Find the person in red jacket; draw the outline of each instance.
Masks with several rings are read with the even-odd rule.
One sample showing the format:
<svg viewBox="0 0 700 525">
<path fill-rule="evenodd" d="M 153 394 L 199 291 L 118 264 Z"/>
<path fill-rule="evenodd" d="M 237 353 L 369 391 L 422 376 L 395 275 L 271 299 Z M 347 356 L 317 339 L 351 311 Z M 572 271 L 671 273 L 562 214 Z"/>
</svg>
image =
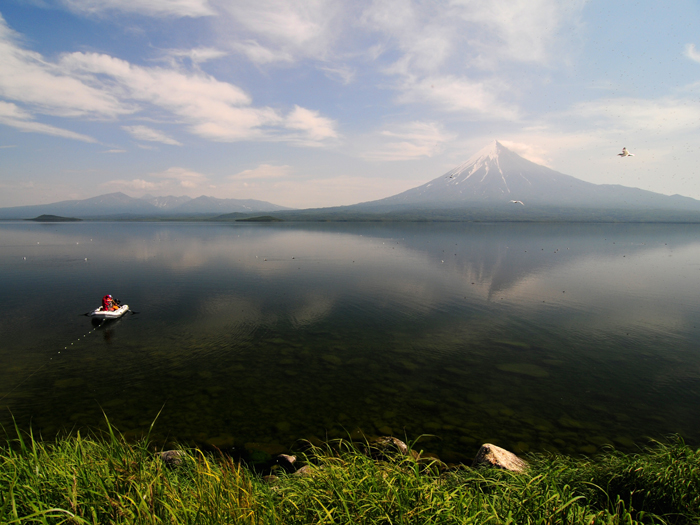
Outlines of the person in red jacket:
<svg viewBox="0 0 700 525">
<path fill-rule="evenodd" d="M 103 297 L 102 302 L 102 309 L 105 311 L 110 311 L 117 310 L 119 307 L 117 303 L 112 297 L 111 295 L 107 295 Z"/>
</svg>

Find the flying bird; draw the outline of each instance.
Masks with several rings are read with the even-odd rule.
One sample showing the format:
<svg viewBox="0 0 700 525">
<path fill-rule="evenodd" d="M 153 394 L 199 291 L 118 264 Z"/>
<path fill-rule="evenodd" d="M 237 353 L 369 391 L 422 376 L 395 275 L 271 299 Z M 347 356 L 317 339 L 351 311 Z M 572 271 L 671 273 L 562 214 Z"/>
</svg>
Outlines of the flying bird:
<svg viewBox="0 0 700 525">
<path fill-rule="evenodd" d="M 524 207 L 524 203 L 522 201 L 518 200 L 510 200 L 510 203 L 519 204 L 523 205 Z"/>
<path fill-rule="evenodd" d="M 622 150 L 622 152 L 617 155 L 623 157 L 629 156 L 633 156 L 635 155 L 631 153 L 625 148 L 627 147 L 623 147 Z"/>
</svg>

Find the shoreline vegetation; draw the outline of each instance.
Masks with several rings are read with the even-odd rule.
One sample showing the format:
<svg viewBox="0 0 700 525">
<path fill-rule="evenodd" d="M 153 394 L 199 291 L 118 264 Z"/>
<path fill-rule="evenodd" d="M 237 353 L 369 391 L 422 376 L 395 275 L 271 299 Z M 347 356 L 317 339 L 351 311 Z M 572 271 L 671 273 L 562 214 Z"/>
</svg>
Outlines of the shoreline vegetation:
<svg viewBox="0 0 700 525">
<path fill-rule="evenodd" d="M 107 430 L 84 435 L 78 432 L 47 442 L 18 430 L 0 446 L 0 523 L 142 524 L 165 523 L 190 524 L 359 524 L 546 523 L 627 524 L 640 523 L 683 524 L 700 522 L 700 450 L 694 450 L 676 436 L 665 442 L 651 442 L 649 447 L 634 454 L 624 454 L 611 449 L 593 458 L 538 454 L 525 455 L 528 466 L 521 472 L 488 467 L 449 466 L 432 457 L 391 437 L 379 442 L 336 440 L 319 446 L 303 445 L 296 456 L 282 455 L 272 458 L 245 457 L 185 447 L 163 452 L 147 437 L 132 444 L 107 422 Z"/>
</svg>

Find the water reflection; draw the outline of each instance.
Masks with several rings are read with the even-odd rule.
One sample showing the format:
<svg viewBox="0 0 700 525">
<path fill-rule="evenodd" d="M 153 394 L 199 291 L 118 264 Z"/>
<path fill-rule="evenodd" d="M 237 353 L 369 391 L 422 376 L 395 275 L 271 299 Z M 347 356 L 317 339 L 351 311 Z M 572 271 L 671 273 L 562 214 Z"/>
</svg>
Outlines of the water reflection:
<svg viewBox="0 0 700 525">
<path fill-rule="evenodd" d="M 103 408 L 124 432 L 142 432 L 162 406 L 166 407 L 157 426 L 158 436 L 228 446 L 256 443 L 269 449 L 289 447 L 296 439 L 339 437 L 358 427 L 368 433 L 392 433 L 413 438 L 425 433 L 437 436 L 425 446 L 454 461 L 471 456 L 478 442 L 493 441 L 520 451 L 544 449 L 590 454 L 608 442 L 623 447 L 645 437 L 680 432 L 691 442 L 699 436 L 694 410 L 700 400 L 700 357 L 697 351 L 698 227 L 679 225 L 456 224 L 351 224 L 261 225 L 85 223 L 50 225 L 7 223 L 0 225 L 0 330 L 2 334 L 0 400 L 23 425 L 30 420 L 47 434 L 66 426 L 99 425 Z M 103 294 L 112 293 L 140 312 L 95 330 L 78 314 L 93 309 Z"/>
</svg>

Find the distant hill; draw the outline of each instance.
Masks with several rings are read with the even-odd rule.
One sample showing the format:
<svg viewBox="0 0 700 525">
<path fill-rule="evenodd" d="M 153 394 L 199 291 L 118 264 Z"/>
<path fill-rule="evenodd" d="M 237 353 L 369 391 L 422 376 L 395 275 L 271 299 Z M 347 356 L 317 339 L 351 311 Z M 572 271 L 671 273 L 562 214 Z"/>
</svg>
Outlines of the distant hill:
<svg viewBox="0 0 700 525">
<path fill-rule="evenodd" d="M 156 197 L 149 195 L 142 198 L 136 198 L 117 192 L 86 199 L 63 201 L 50 204 L 4 208 L 0 208 L 0 219 L 26 219 L 42 214 L 46 215 L 69 216 L 87 219 L 121 219 L 171 217 L 169 218 L 215 215 L 234 212 L 255 213 L 289 210 L 288 208 L 267 202 L 247 199 L 221 199 L 203 196 L 197 198 L 166 196 L 168 197 Z"/>
<path fill-rule="evenodd" d="M 79 222 L 83 219 L 68 217 L 64 217 L 53 215 L 47 215 L 46 214 L 30 219 L 25 219 L 29 221 L 44 222 Z"/>
</svg>

